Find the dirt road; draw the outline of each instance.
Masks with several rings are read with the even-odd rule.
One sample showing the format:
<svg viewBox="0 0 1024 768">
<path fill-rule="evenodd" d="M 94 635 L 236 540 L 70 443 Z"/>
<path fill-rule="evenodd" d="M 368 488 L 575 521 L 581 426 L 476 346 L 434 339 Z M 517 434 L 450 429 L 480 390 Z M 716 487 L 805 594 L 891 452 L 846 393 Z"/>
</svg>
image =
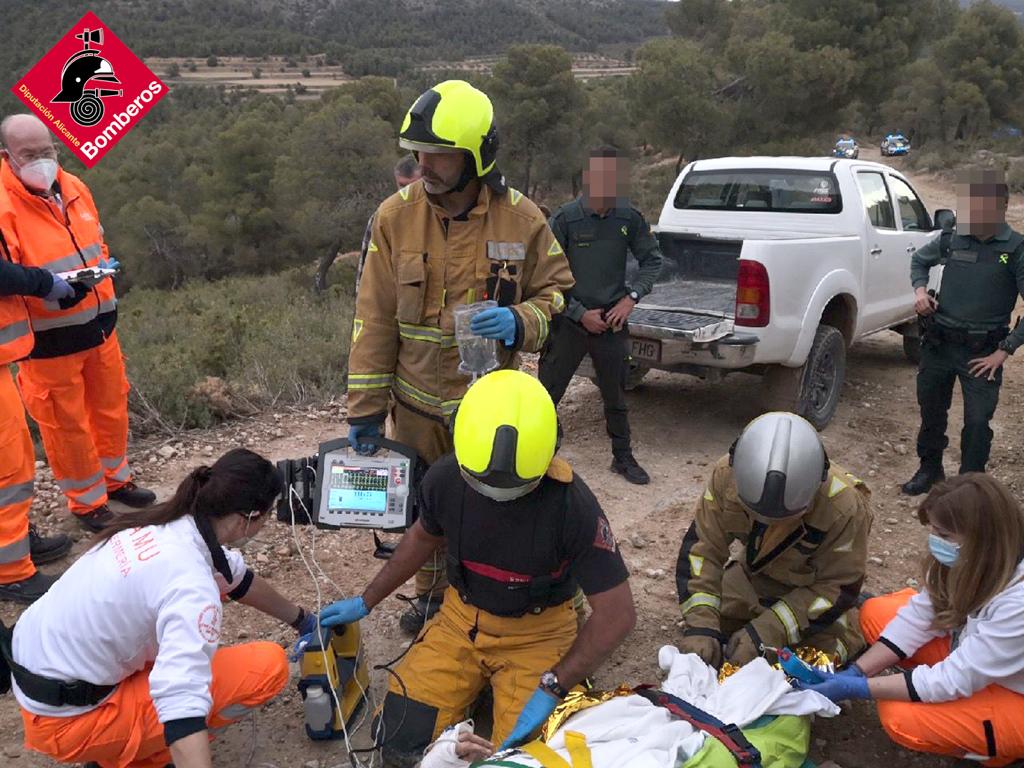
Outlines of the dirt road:
<svg viewBox="0 0 1024 768">
<path fill-rule="evenodd" d="M 567 433 L 563 451 L 602 501 L 628 561 L 641 618 L 636 632 L 596 676 L 599 686 L 657 681 L 657 648 L 679 638 L 673 569 L 679 544 L 711 463 L 723 454 L 742 426 L 757 413 L 760 379 L 740 374 L 714 386 L 688 377 L 655 373 L 629 399 L 637 456 L 653 477 L 651 486 L 635 487 L 607 471 L 611 459 L 596 387 L 577 378 L 560 409 Z M 914 367 L 903 358 L 899 336 L 887 332 L 853 348 L 848 359 L 847 382 L 837 416 L 822 436 L 831 456 L 871 485 L 875 512 L 867 590 L 878 593 L 916 585 L 926 534 L 913 515 L 913 504 L 898 494 L 898 485 L 914 473 L 917 412 L 914 397 Z M 134 444 L 131 456 L 141 481 L 168 493 L 190 467 L 210 461 L 229 447 L 245 445 L 274 458 L 309 454 L 319 441 L 342 434 L 343 402 L 262 417 L 188 435 L 170 444 Z M 301 704 L 292 684 L 284 696 L 259 714 L 255 728 L 243 722 L 215 742 L 215 761 L 219 767 L 320 768 L 349 765 L 341 744 L 312 744 L 303 734 Z M 815 723 L 812 751 L 814 760 L 833 759 L 845 768 L 873 768 L 877 766 L 943 766 L 951 763 L 894 748 L 878 725 L 873 706 L 858 704 L 840 718 Z M 1024 419 L 1024 365 L 1011 358 L 996 419 L 992 472 L 1024 497 L 1021 461 L 1024 445 L 1018 426 Z M 329 600 L 359 590 L 376 567 L 369 533 L 318 533 L 315 558 L 334 584 L 320 583 Z M 293 598 L 309 606 L 315 601 L 313 583 L 295 549 L 290 528 L 274 523 L 246 551 L 251 564 Z M 391 598 L 362 624 L 370 658 L 375 664 L 396 657 L 404 644 L 396 623 L 403 604 Z M 53 765 L 20 746 L 21 724 L 12 698 L 0 698 L 0 765 L 38 767 Z M 290 644 L 293 633 L 241 606 L 227 607 L 224 643 L 263 637 Z M 47 483 L 48 470 L 42 469 L 43 491 L 35 509 L 42 527 L 70 527 Z M 952 203 L 947 183 L 923 176 L 914 183 L 931 208 Z M 956 447 L 961 417 L 959 399 L 951 414 L 950 433 Z M 310 528 L 295 532 L 307 554 L 314 538 Z M 947 456 L 947 469 L 955 471 L 959 451 L 953 446 Z M 9 625 L 18 613 L 5 604 L 0 615 Z M 1010 216 L 1019 227 L 1024 216 L 1017 205 Z M 374 674 L 374 688 L 379 691 L 384 683 L 383 673 Z"/>
</svg>

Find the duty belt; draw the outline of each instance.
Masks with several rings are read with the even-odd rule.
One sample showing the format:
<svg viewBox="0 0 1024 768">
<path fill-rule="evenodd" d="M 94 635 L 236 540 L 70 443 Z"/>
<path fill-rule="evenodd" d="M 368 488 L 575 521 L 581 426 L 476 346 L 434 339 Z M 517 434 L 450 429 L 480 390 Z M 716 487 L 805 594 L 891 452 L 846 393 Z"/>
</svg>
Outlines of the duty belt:
<svg viewBox="0 0 1024 768">
<path fill-rule="evenodd" d="M 115 689 L 116 685 L 99 685 L 79 680 L 72 681 L 58 680 L 33 673 L 14 661 L 12 648 L 13 632 L 0 622 L 0 674 L 4 674 L 9 670 L 21 691 L 32 700 L 51 707 L 87 707 L 97 705 Z M 5 686 L 0 684 L 0 690 L 4 690 Z"/>
<path fill-rule="evenodd" d="M 925 327 L 925 337 L 941 342 L 965 346 L 969 347 L 973 352 L 989 347 L 994 347 L 1007 337 L 1010 331 L 1008 327 L 986 330 L 970 330 L 945 326 L 933 321 Z"/>
</svg>

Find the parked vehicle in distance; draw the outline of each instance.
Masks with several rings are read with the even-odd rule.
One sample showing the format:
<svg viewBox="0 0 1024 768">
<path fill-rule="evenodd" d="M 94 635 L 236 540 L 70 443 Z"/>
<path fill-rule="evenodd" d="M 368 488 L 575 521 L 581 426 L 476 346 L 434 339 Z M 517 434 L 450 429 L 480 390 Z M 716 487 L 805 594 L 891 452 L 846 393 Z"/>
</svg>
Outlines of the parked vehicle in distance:
<svg viewBox="0 0 1024 768">
<path fill-rule="evenodd" d="M 880 150 L 883 157 L 892 156 L 901 156 L 906 155 L 910 152 L 911 144 L 909 140 L 901 133 L 888 133 L 883 139 L 880 145 Z"/>
<path fill-rule="evenodd" d="M 841 136 L 836 142 L 832 152 L 832 156 L 837 158 L 852 159 L 857 159 L 859 156 L 859 146 L 854 138 L 846 136 Z"/>
<path fill-rule="evenodd" d="M 670 189 L 655 229 L 665 256 L 665 269 L 652 291 L 634 310 L 629 321 L 634 384 L 651 368 L 694 375 L 715 381 L 736 370 L 765 376 L 767 408 L 797 412 L 822 429 L 835 414 L 844 379 L 848 346 L 879 331 L 893 330 L 904 335 L 904 351 L 913 360 L 919 353 L 919 330 L 909 275 L 910 256 L 939 233 L 924 203 L 904 175 L 884 165 L 867 161 L 824 158 L 760 157 L 699 160 L 686 166 Z M 948 223 L 952 211 L 936 211 L 936 218 Z M 940 270 L 932 270 L 933 286 L 938 285 Z"/>
</svg>

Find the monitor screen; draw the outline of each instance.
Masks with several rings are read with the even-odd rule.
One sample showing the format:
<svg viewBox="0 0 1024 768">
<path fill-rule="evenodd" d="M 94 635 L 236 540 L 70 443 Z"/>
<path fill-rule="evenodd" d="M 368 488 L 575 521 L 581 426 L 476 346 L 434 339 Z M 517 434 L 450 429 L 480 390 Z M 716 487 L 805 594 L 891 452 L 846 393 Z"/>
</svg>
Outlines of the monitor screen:
<svg viewBox="0 0 1024 768">
<path fill-rule="evenodd" d="M 371 468 L 346 466 L 342 464 L 331 465 L 328 505 L 331 510 L 346 510 L 384 513 L 387 507 L 388 472 L 386 468 Z"/>
</svg>

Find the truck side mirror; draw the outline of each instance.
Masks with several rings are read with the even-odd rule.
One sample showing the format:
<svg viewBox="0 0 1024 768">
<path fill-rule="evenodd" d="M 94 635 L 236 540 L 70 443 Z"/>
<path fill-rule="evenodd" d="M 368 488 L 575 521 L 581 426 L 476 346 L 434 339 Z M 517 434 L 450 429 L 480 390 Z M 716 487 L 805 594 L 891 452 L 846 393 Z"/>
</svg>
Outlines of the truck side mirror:
<svg viewBox="0 0 1024 768">
<path fill-rule="evenodd" d="M 936 209 L 934 217 L 935 228 L 944 232 L 952 232 L 956 224 L 956 215 L 954 211 L 950 209 Z"/>
</svg>

